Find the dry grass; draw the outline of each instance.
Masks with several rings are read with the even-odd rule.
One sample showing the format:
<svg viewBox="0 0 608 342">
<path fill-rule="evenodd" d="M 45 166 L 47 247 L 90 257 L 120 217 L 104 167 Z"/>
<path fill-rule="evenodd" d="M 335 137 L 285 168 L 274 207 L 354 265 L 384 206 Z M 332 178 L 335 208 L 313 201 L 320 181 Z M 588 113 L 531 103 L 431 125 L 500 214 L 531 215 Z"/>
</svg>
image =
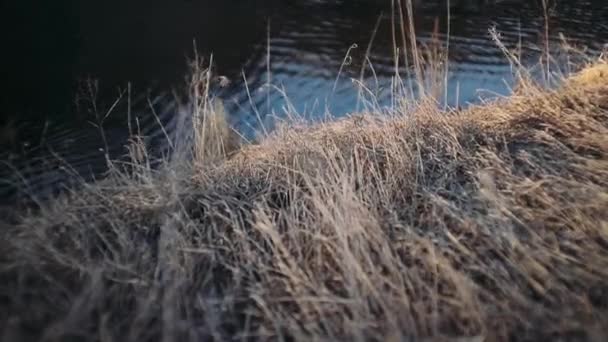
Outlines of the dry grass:
<svg viewBox="0 0 608 342">
<path fill-rule="evenodd" d="M 221 162 L 216 144 L 211 152 L 197 151 L 198 162 L 188 164 L 187 172 L 176 173 L 170 164 L 156 172 L 143 167 L 130 176 L 122 174 L 56 202 L 16 224 L 4 227 L 1 233 L 0 328 L 4 341 L 32 340 L 55 341 L 192 341 L 213 340 L 500 341 L 605 341 L 608 334 L 608 75 L 603 61 L 551 91 L 525 86 L 510 98 L 459 112 L 442 112 L 424 101 L 413 113 L 384 119 L 363 115 L 320 126 L 281 129 L 255 146 L 248 146 Z"/>
</svg>

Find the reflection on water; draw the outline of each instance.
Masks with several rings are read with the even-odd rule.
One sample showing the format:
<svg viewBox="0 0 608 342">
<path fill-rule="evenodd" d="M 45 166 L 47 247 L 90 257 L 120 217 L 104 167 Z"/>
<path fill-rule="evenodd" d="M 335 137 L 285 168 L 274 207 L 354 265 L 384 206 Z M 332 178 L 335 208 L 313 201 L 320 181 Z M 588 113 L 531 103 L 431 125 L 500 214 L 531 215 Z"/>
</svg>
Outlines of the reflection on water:
<svg viewBox="0 0 608 342">
<path fill-rule="evenodd" d="M 3 72 L 0 130 L 1 159 L 11 159 L 12 168 L 2 167 L 0 175 L 6 182 L 30 184 L 29 192 L 40 195 L 53 184 L 64 182 L 67 174 L 56 164 L 69 165 L 86 180 L 105 171 L 105 153 L 113 157 L 124 154 L 123 145 L 127 138 L 126 99 L 127 82 L 131 82 L 131 94 L 148 94 L 159 101 L 156 105 L 162 123 L 171 127 L 174 111 L 170 105 L 172 89 L 181 89 L 187 69 L 186 59 L 196 51 L 202 56 L 213 54 L 215 72 L 231 79 L 231 84 L 217 93 L 224 101 L 233 125 L 250 137 L 271 116 L 282 117 L 287 107 L 309 118 L 345 114 L 369 105 L 391 106 L 391 83 L 396 73 L 395 55 L 399 56 L 399 74 L 407 84 L 411 65 L 405 65 L 400 28 L 393 33 L 393 22 L 398 26 L 402 20 L 398 12 L 393 16 L 389 0 L 330 1 L 298 0 L 283 1 L 193 0 L 166 1 L 156 0 L 56 1 L 3 1 L 2 17 L 3 50 L 1 64 Z M 425 1 L 416 11 L 414 17 L 415 32 L 420 43 L 430 43 L 433 32 L 441 42 L 449 42 L 448 104 L 453 105 L 476 101 L 481 95 L 508 94 L 511 68 L 504 54 L 490 38 L 488 29 L 494 27 L 507 48 L 516 50 L 526 64 L 536 63 L 542 51 L 545 24 L 542 7 L 535 1 L 503 0 L 477 8 L 461 8 L 448 16 L 444 1 Z M 608 39 L 608 5 L 604 0 L 570 1 L 552 1 L 548 11 L 551 47 L 559 46 L 561 35 L 567 37 L 569 43 L 596 53 Z M 162 137 L 156 119 L 152 118 L 144 95 L 133 108 L 141 130 L 151 136 L 152 144 L 162 145 Z M 102 123 L 108 152 L 99 129 L 94 126 L 119 95 L 123 95 L 121 103 Z M 0 186 L 0 198 L 14 197 L 16 189 Z M 366 62 L 363 79 L 368 90 L 361 93 L 356 83 Z M 95 96 L 96 117 L 89 101 L 82 101 L 82 93 Z M 84 81 L 90 78 L 100 80 L 93 93 Z M 374 39 L 366 61 L 366 52 L 372 35 Z M 360 101 L 361 94 L 367 94 L 367 101 Z M 395 40 L 401 49 L 395 51 Z"/>
</svg>

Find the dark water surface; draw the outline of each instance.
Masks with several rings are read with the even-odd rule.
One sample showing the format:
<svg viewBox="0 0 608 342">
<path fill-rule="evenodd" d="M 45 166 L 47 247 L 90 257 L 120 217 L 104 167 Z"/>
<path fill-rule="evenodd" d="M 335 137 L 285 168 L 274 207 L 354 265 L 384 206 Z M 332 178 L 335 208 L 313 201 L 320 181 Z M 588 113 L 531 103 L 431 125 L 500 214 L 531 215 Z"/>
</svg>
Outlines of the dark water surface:
<svg viewBox="0 0 608 342">
<path fill-rule="evenodd" d="M 285 107 L 311 119 L 329 114 L 339 116 L 363 108 L 369 103 L 391 107 L 391 81 L 395 74 L 392 22 L 400 23 L 400 18 L 391 18 L 391 0 L 332 1 L 328 0 L 81 0 L 5 0 L 0 11 L 2 43 L 0 66 L 2 86 L 0 104 L 0 202 L 47 193 L 61 187 L 70 177 L 64 168 L 68 166 L 85 180 L 102 175 L 106 168 L 106 154 L 113 158 L 125 153 L 123 146 L 128 136 L 126 88 L 131 84 L 133 114 L 151 144 L 163 145 L 159 121 L 171 131 L 173 112 L 171 91 L 183 91 L 187 70 L 187 59 L 197 53 L 205 58 L 213 54 L 215 73 L 230 78 L 230 86 L 214 91 L 225 103 L 230 122 L 246 136 L 250 136 L 272 117 L 285 116 Z M 543 47 L 545 22 L 540 1 L 503 0 L 480 7 L 466 6 L 452 10 L 448 26 L 446 4 L 441 1 L 427 1 L 414 13 L 415 29 L 419 42 L 429 42 L 434 31 L 444 43 L 449 29 L 449 89 L 446 99 L 449 105 L 465 104 L 493 94 L 508 94 L 512 71 L 507 59 L 489 36 L 488 29 L 495 26 L 507 48 L 520 50 L 524 63 L 537 63 Z M 551 47 L 557 48 L 562 34 L 572 44 L 593 54 L 601 51 L 608 39 L 608 2 L 604 0 L 569 1 L 553 0 L 548 11 Z M 363 79 L 373 95 L 366 101 L 358 101 L 358 87 L 351 79 L 359 79 L 366 50 L 373 35 L 374 39 L 368 58 L 374 69 L 367 67 Z M 117 107 L 105 118 L 107 111 L 122 92 L 123 96 Z M 152 116 L 147 97 L 151 99 L 159 119 Z M 400 75 L 407 79 L 407 69 L 401 62 Z M 347 52 L 354 45 L 346 64 L 341 68 Z M 95 126 L 103 120 L 103 133 Z M 89 98 L 96 97 L 94 107 Z M 268 81 L 277 87 L 267 87 Z"/>
</svg>

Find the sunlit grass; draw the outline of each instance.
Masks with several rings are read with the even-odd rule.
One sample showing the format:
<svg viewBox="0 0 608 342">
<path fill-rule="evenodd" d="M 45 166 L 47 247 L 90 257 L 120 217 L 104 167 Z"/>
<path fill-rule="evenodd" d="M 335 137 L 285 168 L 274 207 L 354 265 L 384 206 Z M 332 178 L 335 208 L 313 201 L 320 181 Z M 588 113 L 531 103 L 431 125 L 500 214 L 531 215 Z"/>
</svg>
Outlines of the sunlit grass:
<svg viewBox="0 0 608 342">
<path fill-rule="evenodd" d="M 599 59 L 555 89 L 543 89 L 523 76 L 514 95 L 459 111 L 438 108 L 441 86 L 427 91 L 419 101 L 402 101 L 383 117 L 367 111 L 344 119 L 312 125 L 280 125 L 253 145 L 242 145 L 226 121 L 222 108 L 206 95 L 209 73 L 203 67 L 195 70 L 189 110 L 193 112 L 191 144 L 176 145 L 184 149 L 153 170 L 144 143 L 135 136 L 129 148 L 129 173 L 115 168 L 108 179 L 49 202 L 38 211 L 0 230 L 0 340 L 89 341 L 194 341 L 209 340 L 356 341 L 458 340 L 463 341 L 551 340 L 561 338 L 604 341 L 608 325 L 608 79 L 606 60 Z M 423 68 L 428 62 L 420 52 L 419 83 L 443 79 L 440 67 Z"/>
</svg>

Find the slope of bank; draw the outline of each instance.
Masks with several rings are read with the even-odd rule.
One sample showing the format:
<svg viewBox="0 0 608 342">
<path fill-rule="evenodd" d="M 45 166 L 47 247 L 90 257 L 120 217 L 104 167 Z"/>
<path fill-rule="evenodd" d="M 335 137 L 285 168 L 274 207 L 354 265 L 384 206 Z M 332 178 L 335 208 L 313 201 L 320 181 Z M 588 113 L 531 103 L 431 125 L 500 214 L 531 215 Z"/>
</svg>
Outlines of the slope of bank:
<svg viewBox="0 0 608 342">
<path fill-rule="evenodd" d="M 209 134 L 204 140 L 198 162 L 155 172 L 146 168 L 143 153 L 133 150 L 139 162 L 131 176 L 121 174 L 55 202 L 15 224 L 4 226 L 1 233 L 0 328 L 5 340 L 90 341 L 304 340 L 424 340 L 499 341 L 574 340 L 600 341 L 608 337 L 608 80 L 608 65 L 601 61 L 550 91 L 523 85 L 513 96 L 460 112 L 439 112 L 431 101 L 421 103 L 413 112 L 383 118 L 370 114 L 310 127 L 281 128 L 257 145 L 244 147 L 220 159 L 228 144 L 209 152 Z"/>
</svg>

